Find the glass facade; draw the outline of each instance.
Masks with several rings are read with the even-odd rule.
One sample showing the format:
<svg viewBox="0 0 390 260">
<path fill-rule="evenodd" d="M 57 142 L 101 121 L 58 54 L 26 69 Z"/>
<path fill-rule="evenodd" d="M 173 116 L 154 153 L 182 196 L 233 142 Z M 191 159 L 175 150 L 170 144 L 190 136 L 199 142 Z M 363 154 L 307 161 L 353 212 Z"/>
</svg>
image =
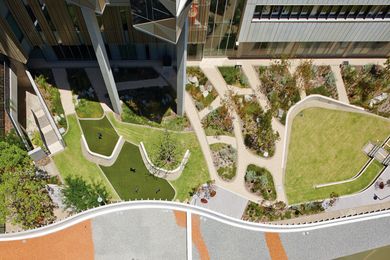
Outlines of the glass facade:
<svg viewBox="0 0 390 260">
<path fill-rule="evenodd" d="M 278 58 L 282 57 L 289 58 L 298 58 L 344 57 L 383 57 L 389 55 L 390 49 L 390 42 L 272 42 L 274 43 L 266 42 L 262 43 L 256 42 L 258 43 L 240 43 L 238 53 L 239 58 Z"/>
<path fill-rule="evenodd" d="M 233 56 L 236 49 L 236 42 L 238 35 L 241 18 L 246 1 L 242 0 L 210 0 L 210 9 L 208 21 L 207 34 L 203 52 L 203 56 Z"/>
<path fill-rule="evenodd" d="M 390 18 L 390 5 L 256 5 L 253 19 L 263 20 L 282 19 L 353 19 L 381 19 Z"/>
</svg>

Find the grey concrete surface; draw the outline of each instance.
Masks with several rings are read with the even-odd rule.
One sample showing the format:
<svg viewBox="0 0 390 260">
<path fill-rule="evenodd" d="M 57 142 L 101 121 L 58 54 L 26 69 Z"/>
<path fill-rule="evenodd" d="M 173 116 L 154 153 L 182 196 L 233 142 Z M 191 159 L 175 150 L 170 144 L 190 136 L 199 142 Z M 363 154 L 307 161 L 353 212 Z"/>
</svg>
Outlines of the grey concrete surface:
<svg viewBox="0 0 390 260">
<path fill-rule="evenodd" d="M 390 244 L 390 236 L 388 235 L 390 231 L 390 218 L 382 218 L 375 220 L 370 220 L 362 222 L 350 224 L 307 232 L 280 234 L 281 239 L 288 257 L 290 259 L 332 259 L 383 246 Z"/>
<path fill-rule="evenodd" d="M 243 259 L 247 260 L 256 259 L 270 259 L 267 246 L 266 245 L 263 232 L 259 232 L 240 229 L 235 227 L 229 226 L 208 218 L 202 217 L 200 226 L 203 239 L 207 246 L 209 254 L 211 259 L 222 259 L 227 260 L 232 259 Z"/>
<path fill-rule="evenodd" d="M 245 209 L 248 203 L 247 199 L 239 195 L 221 187 L 216 185 L 216 193 L 215 197 L 210 197 L 207 204 L 201 203 L 202 193 L 200 196 L 194 195 L 191 200 L 190 204 L 205 208 L 236 218 L 241 219 Z"/>
<path fill-rule="evenodd" d="M 176 223 L 175 216 L 171 210 L 141 209 L 117 212 L 105 215 L 94 218 L 92 222 L 95 253 L 95 259 L 111 259 L 115 260 L 124 259 L 165 259 L 169 260 L 174 259 L 186 259 L 186 229 L 178 226 Z"/>
</svg>

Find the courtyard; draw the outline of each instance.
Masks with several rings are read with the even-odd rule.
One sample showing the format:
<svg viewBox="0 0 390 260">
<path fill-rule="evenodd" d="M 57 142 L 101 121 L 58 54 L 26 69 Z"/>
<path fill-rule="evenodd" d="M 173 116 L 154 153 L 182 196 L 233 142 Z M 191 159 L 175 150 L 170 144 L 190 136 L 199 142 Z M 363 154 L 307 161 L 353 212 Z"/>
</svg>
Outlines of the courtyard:
<svg viewBox="0 0 390 260">
<path fill-rule="evenodd" d="M 78 175 L 91 181 L 103 183 L 110 192 L 111 200 L 127 200 L 152 199 L 190 201 L 205 183 L 211 182 L 246 199 L 250 202 L 244 211 L 244 218 L 254 221 L 273 221 L 322 212 L 321 202 L 336 194 L 340 196 L 358 193 L 372 184 L 385 167 L 375 160 L 353 181 L 336 185 L 314 186 L 352 179 L 370 159 L 361 150 L 367 142 L 381 143 L 387 138 L 390 128 L 388 120 L 368 113 L 352 113 L 335 109 L 311 108 L 301 111 L 292 122 L 286 121 L 288 112 L 301 100 L 306 101 L 306 96 L 320 95 L 335 99 L 345 100 L 348 95 L 339 89 L 344 86 L 334 66 L 316 62 L 306 63 L 299 61 L 248 61 L 239 66 L 235 65 L 236 61 L 189 62 L 188 79 L 186 91 L 185 116 L 176 115 L 176 94 L 168 86 L 127 89 L 121 88 L 119 95 L 122 102 L 123 111 L 119 116 L 106 109 L 101 115 L 98 111 L 103 108 L 94 99 L 103 95 L 93 90 L 81 91 L 82 95 L 90 95 L 90 101 L 99 105 L 94 113 L 79 114 L 77 107 L 81 101 L 74 101 L 77 116 L 68 115 L 68 132 L 64 135 L 67 146 L 64 152 L 53 157 L 62 176 Z M 152 163 L 159 165 L 160 148 L 167 134 L 174 144 L 175 159 L 164 165 L 164 169 L 173 170 L 178 167 L 186 151 L 190 150 L 190 157 L 180 176 L 174 181 L 156 177 L 146 169 L 138 146 L 142 142 Z M 80 143 L 82 133 L 91 151 L 106 156 L 111 155 L 120 136 L 126 142 L 113 159 L 112 165 L 104 166 L 83 159 Z M 283 147 L 287 140 L 289 144 L 285 176 L 283 168 Z M 63 159 L 77 163 L 73 165 L 65 164 Z M 285 135 L 291 122 L 291 130 L 289 137 Z M 291 92 L 291 96 L 282 95 L 284 90 Z M 304 78 L 306 70 L 310 71 L 310 77 Z M 301 209 L 297 214 L 296 206 Z M 306 84 L 303 89 L 299 84 Z M 83 164 L 79 171 L 78 164 Z"/>
</svg>

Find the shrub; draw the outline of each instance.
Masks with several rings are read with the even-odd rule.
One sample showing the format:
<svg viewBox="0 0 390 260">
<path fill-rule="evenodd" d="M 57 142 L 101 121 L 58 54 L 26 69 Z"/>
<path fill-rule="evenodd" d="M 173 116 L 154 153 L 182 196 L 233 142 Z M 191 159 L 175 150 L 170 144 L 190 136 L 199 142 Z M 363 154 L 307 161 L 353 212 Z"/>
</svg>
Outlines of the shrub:
<svg viewBox="0 0 390 260">
<path fill-rule="evenodd" d="M 245 177 L 245 181 L 251 192 L 256 193 L 260 195 L 266 200 L 275 200 L 276 198 L 276 191 L 274 185 L 273 179 L 271 174 L 267 169 L 263 168 L 253 165 L 249 165 L 246 171 Z"/>
</svg>

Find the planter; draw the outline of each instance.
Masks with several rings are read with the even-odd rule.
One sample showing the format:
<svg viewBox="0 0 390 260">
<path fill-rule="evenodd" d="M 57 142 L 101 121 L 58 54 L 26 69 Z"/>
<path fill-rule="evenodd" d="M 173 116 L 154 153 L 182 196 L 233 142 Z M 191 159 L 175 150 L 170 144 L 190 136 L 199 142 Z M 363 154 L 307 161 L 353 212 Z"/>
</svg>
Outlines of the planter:
<svg viewBox="0 0 390 260">
<path fill-rule="evenodd" d="M 204 198 L 202 198 L 201 201 L 201 203 L 207 204 L 208 202 L 208 200 Z"/>
<path fill-rule="evenodd" d="M 216 195 L 216 191 L 214 190 L 213 189 L 210 193 L 210 196 L 213 197 Z"/>
</svg>

